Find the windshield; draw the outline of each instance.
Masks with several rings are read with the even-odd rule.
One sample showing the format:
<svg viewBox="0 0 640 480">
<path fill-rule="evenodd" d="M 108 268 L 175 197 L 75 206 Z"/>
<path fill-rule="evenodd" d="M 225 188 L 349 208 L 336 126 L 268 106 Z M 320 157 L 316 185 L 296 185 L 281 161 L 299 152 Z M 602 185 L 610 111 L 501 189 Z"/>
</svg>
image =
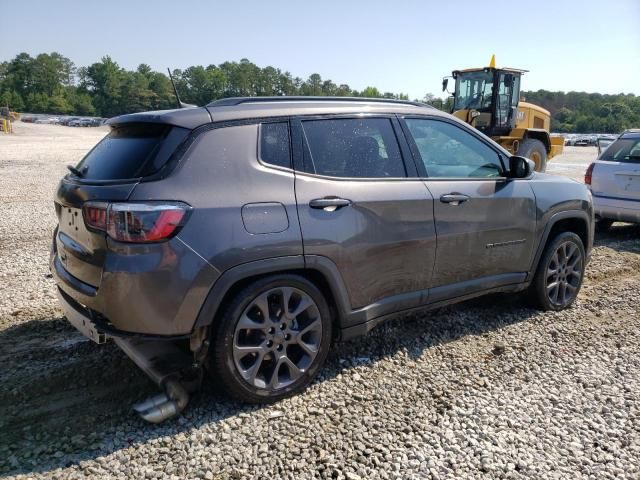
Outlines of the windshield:
<svg viewBox="0 0 640 480">
<path fill-rule="evenodd" d="M 617 140 L 607 147 L 600 155 L 600 160 L 621 162 L 640 163 L 640 136 L 634 136 L 633 137 L 621 138 Z"/>
<path fill-rule="evenodd" d="M 456 81 L 456 92 L 454 106 L 454 110 L 490 108 L 492 99 L 493 81 L 493 74 L 490 72 L 479 71 L 475 72 L 470 72 L 458 73 Z"/>
</svg>

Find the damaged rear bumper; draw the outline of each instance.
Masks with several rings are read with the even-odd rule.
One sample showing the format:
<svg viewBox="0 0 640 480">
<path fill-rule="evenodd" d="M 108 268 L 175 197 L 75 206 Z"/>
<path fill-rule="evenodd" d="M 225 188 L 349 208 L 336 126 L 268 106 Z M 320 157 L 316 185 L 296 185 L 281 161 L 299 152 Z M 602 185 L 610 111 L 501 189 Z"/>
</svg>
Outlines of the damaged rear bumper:
<svg viewBox="0 0 640 480">
<path fill-rule="evenodd" d="M 184 336 L 176 337 L 156 337 L 119 331 L 109 326 L 107 322 L 96 318 L 90 310 L 77 303 L 60 289 L 58 289 L 58 298 L 67 319 L 79 332 L 96 343 L 103 344 L 110 338 L 155 383 L 165 392 L 137 404 L 133 408 L 144 419 L 153 423 L 158 423 L 180 413 L 186 406 L 189 400 L 189 392 L 196 390 L 200 383 L 200 370 L 194 366 L 193 355 L 178 346 L 174 340 L 189 338 Z"/>
</svg>

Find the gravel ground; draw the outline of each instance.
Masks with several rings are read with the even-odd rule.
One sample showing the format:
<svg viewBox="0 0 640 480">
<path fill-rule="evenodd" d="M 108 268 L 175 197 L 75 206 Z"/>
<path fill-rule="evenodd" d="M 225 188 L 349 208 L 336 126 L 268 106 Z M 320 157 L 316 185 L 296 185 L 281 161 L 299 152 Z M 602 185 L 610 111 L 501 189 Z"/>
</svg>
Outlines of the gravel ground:
<svg viewBox="0 0 640 480">
<path fill-rule="evenodd" d="M 319 379 L 303 394 L 267 407 L 250 407 L 229 402 L 209 387 L 195 397 L 182 416 L 158 426 L 147 425 L 130 411 L 130 404 L 155 392 L 155 388 L 115 346 L 91 344 L 67 325 L 56 303 L 47 265 L 50 237 L 55 221 L 51 198 L 58 179 L 105 131 L 17 123 L 15 136 L 0 136 L 0 366 L 0 474 L 16 478 L 193 478 L 216 479 L 265 478 L 452 478 L 584 478 L 603 479 L 640 478 L 640 228 L 617 223 L 609 234 L 598 237 L 585 284 L 574 309 L 558 313 L 543 313 L 521 307 L 518 298 L 495 296 L 388 322 L 365 338 L 335 346 Z M 574 154 L 593 158 L 593 149 L 578 148 Z M 581 164 L 572 170 L 577 178 L 583 171 Z"/>
</svg>

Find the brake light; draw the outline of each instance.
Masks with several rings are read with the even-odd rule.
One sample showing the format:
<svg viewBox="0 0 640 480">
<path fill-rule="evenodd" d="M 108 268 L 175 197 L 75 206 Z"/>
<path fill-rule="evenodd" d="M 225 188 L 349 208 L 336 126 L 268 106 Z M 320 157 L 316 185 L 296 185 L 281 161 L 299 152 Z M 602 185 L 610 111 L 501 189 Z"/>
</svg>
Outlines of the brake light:
<svg viewBox="0 0 640 480">
<path fill-rule="evenodd" d="M 592 176 L 595 165 L 595 163 L 591 163 L 588 167 L 585 173 L 584 179 L 584 183 L 587 185 L 591 185 L 592 181 Z"/>
<path fill-rule="evenodd" d="M 83 214 L 87 227 L 92 229 L 106 232 L 109 237 L 120 242 L 139 243 L 159 242 L 170 238 L 177 233 L 184 223 L 190 209 L 188 205 L 180 203 L 117 203 L 109 204 L 87 203 L 83 208 Z"/>
</svg>

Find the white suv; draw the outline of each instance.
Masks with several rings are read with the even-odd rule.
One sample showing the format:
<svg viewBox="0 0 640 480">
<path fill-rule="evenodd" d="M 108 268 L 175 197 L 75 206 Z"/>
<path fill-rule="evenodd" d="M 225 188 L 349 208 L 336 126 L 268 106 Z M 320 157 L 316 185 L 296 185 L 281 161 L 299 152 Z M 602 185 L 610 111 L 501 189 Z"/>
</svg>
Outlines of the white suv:
<svg viewBox="0 0 640 480">
<path fill-rule="evenodd" d="M 640 128 L 623 132 L 616 140 L 600 153 L 596 161 L 589 166 L 585 175 L 585 183 L 590 186 L 593 196 L 595 215 L 597 220 L 596 227 L 600 230 L 607 230 L 614 221 L 640 223 Z"/>
</svg>

